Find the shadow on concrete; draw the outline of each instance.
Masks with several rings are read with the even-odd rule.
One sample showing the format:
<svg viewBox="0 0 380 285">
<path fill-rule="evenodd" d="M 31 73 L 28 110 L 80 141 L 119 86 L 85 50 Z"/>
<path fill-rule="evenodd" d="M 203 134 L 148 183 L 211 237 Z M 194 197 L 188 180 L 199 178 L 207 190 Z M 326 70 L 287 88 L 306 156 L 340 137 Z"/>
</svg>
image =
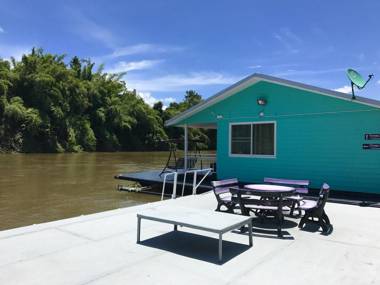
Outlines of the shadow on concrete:
<svg viewBox="0 0 380 285">
<path fill-rule="evenodd" d="M 286 229 L 294 228 L 298 226 L 299 225 L 295 222 L 290 220 L 285 219 L 282 225 L 282 231 L 283 237 L 278 237 L 277 226 L 277 222 L 275 219 L 271 218 L 265 218 L 261 220 L 257 218 L 253 219 L 253 235 L 257 237 L 270 238 L 281 239 L 290 240 L 294 240 L 294 238 Z"/>
<path fill-rule="evenodd" d="M 180 231 L 174 231 L 142 241 L 140 244 L 146 246 L 171 252 L 180 255 L 216 264 L 221 264 L 218 260 L 218 239 L 206 236 Z M 223 240 L 223 260 L 222 264 L 227 262 L 250 248 L 248 245 L 248 236 L 245 244 Z"/>
<path fill-rule="evenodd" d="M 257 219 L 253 219 L 253 225 L 255 228 L 268 229 L 277 229 L 277 222 L 275 219 L 271 218 L 264 218 L 261 222 L 260 219 L 256 218 Z M 285 219 L 282 224 L 282 229 L 287 229 L 294 228 L 298 226 L 298 223 L 294 221 L 286 219 Z"/>
<path fill-rule="evenodd" d="M 330 225 L 329 230 L 327 232 L 323 232 L 321 227 L 316 223 L 306 223 L 302 229 L 300 229 L 300 230 L 312 233 L 317 233 L 317 232 L 321 234 L 321 235 L 325 235 L 325 236 L 329 235 L 333 233 L 333 225 Z"/>
<path fill-rule="evenodd" d="M 253 228 L 253 236 L 256 237 L 266 238 L 277 239 L 290 240 L 294 240 L 294 237 L 287 231 L 282 230 L 283 237 L 278 237 L 278 234 L 277 229 L 265 229 Z M 246 229 L 245 228 L 243 232 L 240 230 L 234 230 L 231 232 L 238 234 L 247 235 L 247 239 L 248 237 L 248 230 Z"/>
<path fill-rule="evenodd" d="M 253 233 L 254 237 L 269 238 L 274 239 L 293 240 L 294 240 L 294 237 L 287 231 L 282 230 L 282 237 L 278 237 L 278 233 L 277 230 L 273 230 L 263 229 L 254 228 L 253 231 Z"/>
</svg>

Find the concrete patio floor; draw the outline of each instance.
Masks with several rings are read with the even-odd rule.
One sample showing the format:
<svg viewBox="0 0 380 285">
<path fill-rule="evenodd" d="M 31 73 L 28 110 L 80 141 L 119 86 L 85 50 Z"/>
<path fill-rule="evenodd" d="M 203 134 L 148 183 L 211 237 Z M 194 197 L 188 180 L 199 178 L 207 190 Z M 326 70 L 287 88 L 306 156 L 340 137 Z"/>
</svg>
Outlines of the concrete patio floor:
<svg viewBox="0 0 380 285">
<path fill-rule="evenodd" d="M 244 284 L 356 284 L 380 284 L 380 209 L 328 203 L 326 209 L 334 226 L 334 232 L 327 237 L 312 228 L 302 231 L 296 227 L 298 220 L 287 219 L 284 230 L 289 233 L 285 239 L 278 239 L 274 228 L 269 221 L 254 230 L 253 247 L 249 248 L 247 235 L 234 232 L 225 235 L 224 250 L 225 261 L 221 266 L 217 262 L 218 241 L 216 236 L 208 233 L 182 228 L 177 232 L 172 232 L 172 226 L 144 220 L 142 224 L 142 244 L 136 244 L 136 213 L 144 209 L 160 206 L 170 207 L 173 203 L 182 206 L 214 210 L 216 204 L 214 195 L 206 194 L 153 203 L 20 228 L 0 232 L 0 284 L 74 284 Z"/>
</svg>

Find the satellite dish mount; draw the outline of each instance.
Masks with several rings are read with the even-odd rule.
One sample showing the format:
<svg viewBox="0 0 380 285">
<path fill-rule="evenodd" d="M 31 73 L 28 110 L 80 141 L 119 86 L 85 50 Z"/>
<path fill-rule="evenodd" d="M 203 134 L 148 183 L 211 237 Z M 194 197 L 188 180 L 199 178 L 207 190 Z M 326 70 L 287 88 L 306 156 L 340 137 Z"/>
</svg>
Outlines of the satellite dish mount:
<svg viewBox="0 0 380 285">
<path fill-rule="evenodd" d="M 356 71 L 352 69 L 348 69 L 347 71 L 347 75 L 351 83 L 352 95 L 352 99 L 354 100 L 356 99 L 354 91 L 354 86 L 356 86 L 359 90 L 363 89 L 366 85 L 371 79 L 374 75 L 372 74 L 369 75 L 367 80 L 365 82 L 365 79 Z"/>
</svg>

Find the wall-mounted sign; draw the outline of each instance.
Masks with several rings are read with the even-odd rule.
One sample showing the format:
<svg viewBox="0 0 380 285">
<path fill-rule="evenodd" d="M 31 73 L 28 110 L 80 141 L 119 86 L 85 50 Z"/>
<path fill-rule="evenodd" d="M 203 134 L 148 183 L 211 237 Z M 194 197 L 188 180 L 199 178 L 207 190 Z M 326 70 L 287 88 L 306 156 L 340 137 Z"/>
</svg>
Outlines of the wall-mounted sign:
<svg viewBox="0 0 380 285">
<path fill-rule="evenodd" d="M 380 150 L 380 144 L 363 144 L 363 149 L 367 149 L 365 150 L 371 149 Z"/>
<path fill-rule="evenodd" d="M 365 140 L 380 140 L 380 134 L 365 134 Z"/>
</svg>

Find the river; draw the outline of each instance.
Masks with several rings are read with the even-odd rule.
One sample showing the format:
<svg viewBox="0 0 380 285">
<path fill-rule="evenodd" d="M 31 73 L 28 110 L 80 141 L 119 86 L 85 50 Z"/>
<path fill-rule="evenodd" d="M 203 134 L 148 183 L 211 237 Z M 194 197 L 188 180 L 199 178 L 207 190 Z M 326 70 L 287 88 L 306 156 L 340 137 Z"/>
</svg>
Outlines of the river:
<svg viewBox="0 0 380 285">
<path fill-rule="evenodd" d="M 62 154 L 0 154 L 0 230 L 40 223 L 135 205 L 158 200 L 159 196 L 138 193 L 120 192 L 116 190 L 117 184 L 122 182 L 113 178 L 115 174 L 150 169 L 161 169 L 166 161 L 168 153 L 164 152 L 119 152 L 117 153 L 84 153 Z"/>
</svg>

